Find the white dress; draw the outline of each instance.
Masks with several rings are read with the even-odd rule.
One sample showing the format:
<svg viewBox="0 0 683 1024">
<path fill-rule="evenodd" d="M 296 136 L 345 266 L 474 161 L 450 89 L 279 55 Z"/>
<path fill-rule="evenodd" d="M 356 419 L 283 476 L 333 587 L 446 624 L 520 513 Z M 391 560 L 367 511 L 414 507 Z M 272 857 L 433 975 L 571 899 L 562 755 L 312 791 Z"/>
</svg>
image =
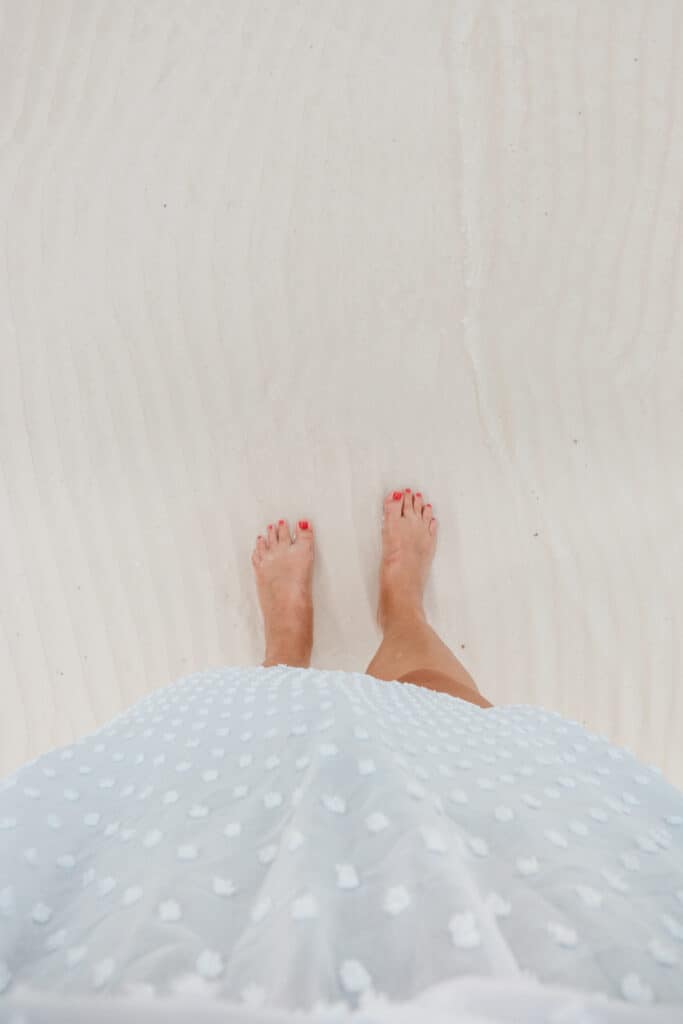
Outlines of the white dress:
<svg viewBox="0 0 683 1024">
<path fill-rule="evenodd" d="M 355 673 L 278 667 L 229 667 L 193 674 L 150 694 L 99 730 L 74 744 L 36 758 L 0 784 L 0 1023 L 5 1024 L 108 1024 L 116 1021 L 269 1022 L 351 1021 L 376 1022 L 683 1022 L 683 794 L 629 753 L 555 713 L 524 704 L 482 709 L 443 693 Z"/>
</svg>

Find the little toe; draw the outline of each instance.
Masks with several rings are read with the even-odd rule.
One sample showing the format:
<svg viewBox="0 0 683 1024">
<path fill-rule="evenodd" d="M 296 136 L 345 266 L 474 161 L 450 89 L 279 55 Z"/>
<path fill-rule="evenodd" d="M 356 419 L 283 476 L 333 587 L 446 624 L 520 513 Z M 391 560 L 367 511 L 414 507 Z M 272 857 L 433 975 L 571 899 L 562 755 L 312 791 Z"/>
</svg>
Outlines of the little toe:
<svg viewBox="0 0 683 1024">
<path fill-rule="evenodd" d="M 438 527 L 438 523 L 436 518 L 432 517 L 429 523 L 428 528 L 430 535 L 435 536 L 437 532 Z"/>
<path fill-rule="evenodd" d="M 284 542 L 291 543 L 290 531 L 286 520 L 282 519 L 278 521 L 277 530 L 277 538 L 280 543 Z"/>
<path fill-rule="evenodd" d="M 260 564 L 265 550 L 265 541 L 263 535 L 258 535 L 252 554 L 252 562 L 255 564 Z"/>
</svg>

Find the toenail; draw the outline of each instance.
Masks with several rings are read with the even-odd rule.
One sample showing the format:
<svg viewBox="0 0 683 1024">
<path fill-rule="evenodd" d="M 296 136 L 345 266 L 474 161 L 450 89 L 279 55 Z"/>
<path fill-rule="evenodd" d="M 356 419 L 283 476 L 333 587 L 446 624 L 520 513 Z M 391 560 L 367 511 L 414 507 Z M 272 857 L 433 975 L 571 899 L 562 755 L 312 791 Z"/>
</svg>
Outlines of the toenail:
<svg viewBox="0 0 683 1024">
<path fill-rule="evenodd" d="M 429 503 L 425 505 L 425 508 L 430 508 L 432 507 L 431 503 Z"/>
<path fill-rule="evenodd" d="M 285 521 L 284 519 L 280 519 L 278 525 L 282 525 L 286 522 Z"/>
<path fill-rule="evenodd" d="M 400 500 L 402 497 L 402 492 L 396 491 L 394 492 L 393 493 L 393 500 Z"/>
<path fill-rule="evenodd" d="M 405 488 L 405 492 L 407 493 L 411 493 L 411 489 L 409 488 Z"/>
<path fill-rule="evenodd" d="M 420 492 L 416 492 L 415 495 L 417 497 L 422 497 L 422 493 Z"/>
<path fill-rule="evenodd" d="M 298 525 L 301 530 L 307 530 L 309 526 L 309 525 L 308 521 L 303 520 L 305 521 L 299 521 Z"/>
</svg>

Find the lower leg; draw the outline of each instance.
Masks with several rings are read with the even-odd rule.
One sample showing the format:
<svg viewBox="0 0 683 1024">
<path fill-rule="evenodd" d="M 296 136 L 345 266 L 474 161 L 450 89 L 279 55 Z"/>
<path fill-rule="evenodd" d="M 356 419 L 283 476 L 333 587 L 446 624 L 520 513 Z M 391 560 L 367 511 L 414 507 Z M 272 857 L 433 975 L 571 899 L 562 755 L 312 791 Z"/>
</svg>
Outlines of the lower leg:
<svg viewBox="0 0 683 1024">
<path fill-rule="evenodd" d="M 436 547 L 437 525 L 430 504 L 424 504 L 421 493 L 414 494 L 408 489 L 402 492 L 394 492 L 385 498 L 382 531 L 382 557 L 380 569 L 380 596 L 377 619 L 384 635 L 380 646 L 365 672 L 381 679 L 407 682 L 444 692 L 484 707 L 492 706 L 480 693 L 473 679 L 458 659 L 427 622 L 423 604 L 424 588 Z"/>
<path fill-rule="evenodd" d="M 474 680 L 459 660 L 427 622 L 423 614 L 414 610 L 397 615 L 385 623 L 383 640 L 365 672 L 380 679 L 407 682 L 450 694 L 484 707 L 493 706 L 480 693 Z"/>
</svg>

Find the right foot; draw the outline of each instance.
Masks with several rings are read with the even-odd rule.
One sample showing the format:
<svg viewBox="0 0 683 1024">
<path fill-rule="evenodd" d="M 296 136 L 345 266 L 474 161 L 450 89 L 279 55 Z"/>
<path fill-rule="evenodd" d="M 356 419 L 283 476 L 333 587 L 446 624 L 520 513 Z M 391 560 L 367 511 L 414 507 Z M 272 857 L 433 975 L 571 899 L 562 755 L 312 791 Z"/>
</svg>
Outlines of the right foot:
<svg viewBox="0 0 683 1024">
<path fill-rule="evenodd" d="M 437 521 L 433 517 L 431 504 L 423 504 L 422 495 L 406 489 L 402 492 L 391 492 L 384 501 L 384 518 L 382 532 L 382 558 L 380 570 L 380 594 L 377 618 L 378 623 L 384 631 L 394 617 L 414 613 L 424 619 L 423 598 L 424 589 L 436 546 Z"/>
</svg>

